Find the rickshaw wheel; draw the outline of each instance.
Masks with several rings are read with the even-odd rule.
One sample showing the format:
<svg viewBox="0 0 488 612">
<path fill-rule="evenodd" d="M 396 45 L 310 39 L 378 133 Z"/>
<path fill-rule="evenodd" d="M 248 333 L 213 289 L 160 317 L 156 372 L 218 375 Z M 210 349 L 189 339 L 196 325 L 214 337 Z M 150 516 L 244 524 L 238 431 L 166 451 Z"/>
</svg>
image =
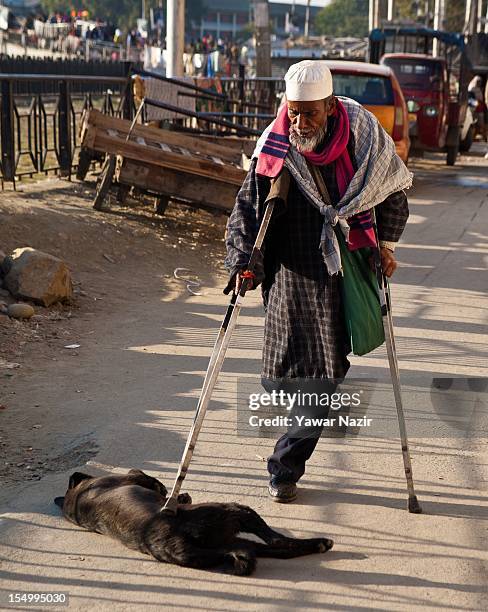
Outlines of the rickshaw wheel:
<svg viewBox="0 0 488 612">
<path fill-rule="evenodd" d="M 77 166 L 76 178 L 81 181 L 84 181 L 85 177 L 89 170 L 91 164 L 93 160 L 93 157 L 88 149 L 82 148 L 79 153 L 78 168 Z"/>
<path fill-rule="evenodd" d="M 447 146 L 446 164 L 450 166 L 454 166 L 456 162 L 459 147 L 457 146 Z"/>
<path fill-rule="evenodd" d="M 118 204 L 123 205 L 125 204 L 128 195 L 130 190 L 130 185 L 121 184 L 119 183 L 117 191 L 116 199 Z"/>
<path fill-rule="evenodd" d="M 154 200 L 154 211 L 155 213 L 163 216 L 169 203 L 170 199 L 169 197 L 164 195 L 159 195 L 161 196 L 156 196 Z"/>
</svg>

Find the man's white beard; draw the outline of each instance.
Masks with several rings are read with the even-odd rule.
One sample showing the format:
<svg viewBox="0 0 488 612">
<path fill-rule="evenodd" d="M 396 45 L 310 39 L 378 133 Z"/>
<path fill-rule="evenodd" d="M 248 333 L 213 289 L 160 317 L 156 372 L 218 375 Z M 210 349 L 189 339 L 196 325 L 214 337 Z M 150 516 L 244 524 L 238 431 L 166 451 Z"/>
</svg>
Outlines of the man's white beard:
<svg viewBox="0 0 488 612">
<path fill-rule="evenodd" d="M 289 130 L 289 139 L 291 144 L 296 147 L 298 151 L 302 153 L 307 152 L 311 152 L 322 142 L 325 137 L 326 133 L 326 128 L 324 127 L 319 128 L 317 132 L 313 136 L 309 137 L 305 137 L 300 135 L 298 131 L 294 125 L 290 125 Z"/>
</svg>

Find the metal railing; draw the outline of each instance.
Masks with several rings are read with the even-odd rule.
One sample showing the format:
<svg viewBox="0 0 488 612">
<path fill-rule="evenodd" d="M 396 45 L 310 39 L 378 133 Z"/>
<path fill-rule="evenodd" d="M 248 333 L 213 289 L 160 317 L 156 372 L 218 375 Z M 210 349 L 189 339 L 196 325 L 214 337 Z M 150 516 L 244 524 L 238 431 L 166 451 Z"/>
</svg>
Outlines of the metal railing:
<svg viewBox="0 0 488 612">
<path fill-rule="evenodd" d="M 14 183 L 24 177 L 54 171 L 58 171 L 60 175 L 70 177 L 76 165 L 75 153 L 79 145 L 80 119 L 86 110 L 97 106 L 106 114 L 131 118 L 133 111 L 132 91 L 127 77 L 71 75 L 7 74 L 0 73 L 0 177 L 2 189 L 5 181 Z M 14 86 L 24 82 L 50 84 L 50 93 L 18 94 L 14 93 Z M 85 93 L 73 93 L 71 88 L 84 84 Z"/>
<path fill-rule="evenodd" d="M 0 74 L 44 75 L 55 75 L 60 79 L 68 76 L 96 76 L 103 86 L 106 77 L 127 77 L 134 64 L 127 62 L 86 61 L 78 58 L 61 59 L 24 57 L 14 57 L 0 54 Z M 28 78 L 14 83 L 14 93 L 22 94 L 47 93 L 57 93 L 57 82 L 49 79 L 32 79 Z M 71 89 L 73 93 L 93 92 L 96 88 L 95 82 L 80 80 L 71 82 Z"/>
<path fill-rule="evenodd" d="M 71 58 L 78 58 L 87 61 L 110 61 L 115 59 L 119 61 L 141 61 L 141 53 L 131 53 L 126 46 L 108 41 L 87 39 L 65 32 L 61 29 L 56 37 L 38 35 L 32 30 L 24 32 L 10 30 L 6 31 L 0 29 L 0 53 L 13 53 L 12 49 L 16 49 L 19 56 L 30 56 L 38 53 L 45 54 L 46 59 L 53 57 L 66 59 Z M 57 24 L 42 24 L 52 27 Z M 58 24 L 64 26 L 67 24 Z"/>
<path fill-rule="evenodd" d="M 229 78 L 223 77 L 221 81 L 224 93 L 230 98 L 237 100 L 245 107 L 248 103 L 252 105 L 258 105 L 263 111 L 265 108 L 268 113 L 275 114 L 281 101 L 281 98 L 285 90 L 285 83 L 283 79 L 271 77 L 264 77 L 244 78 L 241 74 L 241 78 Z"/>
<path fill-rule="evenodd" d="M 200 129 L 199 123 L 204 117 L 209 118 L 213 116 L 232 120 L 236 125 L 236 130 L 244 127 L 249 130 L 248 134 L 255 133 L 261 133 L 275 115 L 279 106 L 284 89 L 284 79 L 266 78 L 258 78 L 246 79 L 243 75 L 239 78 L 202 79 L 206 87 L 199 86 L 186 81 L 166 77 L 152 71 L 134 68 L 133 73 L 145 78 L 151 78 L 167 83 L 178 90 L 176 94 L 178 99 L 183 101 L 188 98 L 196 100 L 193 112 L 182 108 L 178 111 L 173 102 L 164 101 L 160 108 L 165 108 L 181 115 L 177 123 L 185 129 L 207 133 L 227 132 L 230 126 L 217 123 L 206 122 L 205 130 Z"/>
</svg>

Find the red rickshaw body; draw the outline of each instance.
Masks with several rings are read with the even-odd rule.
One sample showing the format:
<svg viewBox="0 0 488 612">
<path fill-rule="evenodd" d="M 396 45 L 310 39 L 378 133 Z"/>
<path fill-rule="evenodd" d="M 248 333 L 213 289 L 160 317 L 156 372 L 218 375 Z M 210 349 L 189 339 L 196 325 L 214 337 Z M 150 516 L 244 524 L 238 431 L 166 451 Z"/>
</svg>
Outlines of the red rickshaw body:
<svg viewBox="0 0 488 612">
<path fill-rule="evenodd" d="M 388 66 L 394 71 L 406 101 L 409 112 L 410 134 L 412 146 L 417 149 L 442 149 L 446 144 L 446 137 L 449 124 L 449 103 L 450 95 L 447 65 L 445 60 L 427 55 L 404 53 L 385 54 L 381 59 L 380 63 Z"/>
</svg>

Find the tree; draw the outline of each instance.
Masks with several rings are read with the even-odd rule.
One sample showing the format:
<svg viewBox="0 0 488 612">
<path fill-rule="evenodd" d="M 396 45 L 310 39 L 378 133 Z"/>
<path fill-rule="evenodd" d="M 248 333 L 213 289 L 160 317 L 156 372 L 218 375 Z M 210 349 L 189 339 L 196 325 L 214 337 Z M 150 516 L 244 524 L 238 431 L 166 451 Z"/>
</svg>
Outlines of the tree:
<svg viewBox="0 0 488 612">
<path fill-rule="evenodd" d="M 332 0 L 330 4 L 321 10 L 316 16 L 314 22 L 314 29 L 319 34 L 335 36 L 346 36 L 363 37 L 368 34 L 368 0 Z"/>
<path fill-rule="evenodd" d="M 466 0 L 445 0 L 445 17 L 444 30 L 451 31 L 461 32 L 463 29 L 465 14 Z M 425 2 L 422 0 L 411 1 L 413 0 L 395 0 L 395 10 L 399 18 L 409 18 L 417 22 L 417 10 L 419 9 L 423 12 L 425 9 Z M 429 14 L 431 18 L 428 25 L 433 26 L 434 0 L 429 0 Z M 425 15 L 420 21 L 425 25 Z"/>
<path fill-rule="evenodd" d="M 369 0 L 332 0 L 330 4 L 320 11 L 315 17 L 315 29 L 317 33 L 335 36 L 366 36 L 368 32 L 368 18 Z M 432 26 L 432 18 L 427 25 L 424 14 L 425 0 L 395 0 L 394 9 L 394 20 L 409 20 L 416 22 L 419 18 L 421 24 Z M 446 11 L 444 27 L 446 31 L 462 32 L 465 15 L 465 0 L 446 0 Z M 387 0 L 380 0 L 380 19 L 386 19 L 386 12 Z M 428 8 L 430 17 L 434 16 L 434 0 L 429 0 Z M 420 20 L 418 14 L 419 8 L 422 13 Z"/>
<path fill-rule="evenodd" d="M 465 18 L 465 0 L 447 0 L 446 11 L 446 18 L 445 29 L 449 31 L 459 32 L 463 31 L 464 22 Z M 485 11 L 486 14 L 486 8 Z"/>
</svg>

